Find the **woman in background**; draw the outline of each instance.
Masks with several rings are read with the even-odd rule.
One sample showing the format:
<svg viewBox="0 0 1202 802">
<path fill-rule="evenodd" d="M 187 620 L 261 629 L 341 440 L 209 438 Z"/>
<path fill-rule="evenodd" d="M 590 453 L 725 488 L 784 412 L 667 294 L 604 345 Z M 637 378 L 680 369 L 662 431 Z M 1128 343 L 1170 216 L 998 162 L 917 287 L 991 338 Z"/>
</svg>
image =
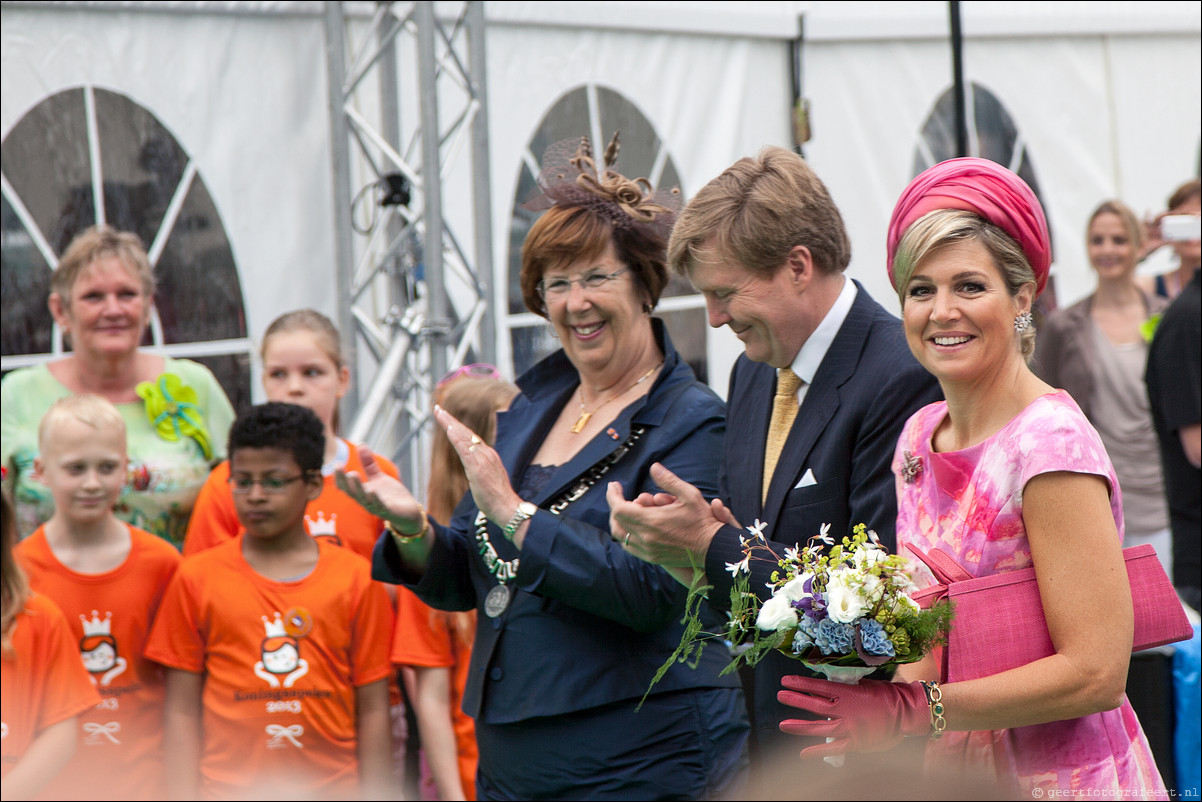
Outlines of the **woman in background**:
<svg viewBox="0 0 1202 802">
<path fill-rule="evenodd" d="M 1142 246 L 1142 229 L 1131 209 L 1115 199 L 1101 203 L 1089 218 L 1086 249 L 1097 278 L 1097 288 L 1090 296 L 1050 316 L 1037 341 L 1033 370 L 1051 386 L 1067 390 L 1100 435 L 1116 471 L 1122 492 L 1125 529 L 1124 546 L 1152 543 L 1168 575 L 1172 575 L 1172 544 L 1157 437 L 1152 422 L 1144 376 L 1148 351 L 1148 322 L 1168 305 L 1163 298 L 1146 293 L 1136 283 L 1137 256 Z"/>
<path fill-rule="evenodd" d="M 38 423 L 52 401 L 74 393 L 95 393 L 115 404 L 126 422 L 130 479 L 114 510 L 120 519 L 181 546 L 194 502 L 213 464 L 223 459 L 234 410 L 213 374 L 199 363 L 148 352 L 139 347 L 151 315 L 156 281 L 146 253 L 137 235 L 98 225 L 81 232 L 65 251 L 51 278 L 50 311 L 73 349 L 64 359 L 13 371 L 4 378 L 0 394 L 0 455 L 11 483 L 20 536 L 25 538 L 54 513 L 50 491 L 34 477 Z"/>
</svg>

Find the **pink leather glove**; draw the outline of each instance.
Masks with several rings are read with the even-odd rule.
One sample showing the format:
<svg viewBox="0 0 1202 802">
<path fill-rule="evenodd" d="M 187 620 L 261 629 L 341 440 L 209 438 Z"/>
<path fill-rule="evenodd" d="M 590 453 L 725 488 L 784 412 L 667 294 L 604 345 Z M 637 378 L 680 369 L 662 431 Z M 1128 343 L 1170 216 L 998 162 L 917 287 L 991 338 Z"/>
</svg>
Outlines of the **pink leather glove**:
<svg viewBox="0 0 1202 802">
<path fill-rule="evenodd" d="M 781 722 L 780 730 L 792 734 L 835 738 L 832 742 L 806 748 L 800 752 L 801 758 L 818 758 L 853 752 L 869 752 L 889 749 L 901 742 L 905 736 L 927 735 L 930 729 L 929 705 L 921 682 L 897 683 L 878 680 L 862 680 L 856 685 L 847 685 L 820 679 L 797 676 L 784 676 L 781 684 L 790 690 L 778 691 L 778 700 L 783 704 L 811 712 L 828 720 L 810 720 L 788 719 Z"/>
</svg>

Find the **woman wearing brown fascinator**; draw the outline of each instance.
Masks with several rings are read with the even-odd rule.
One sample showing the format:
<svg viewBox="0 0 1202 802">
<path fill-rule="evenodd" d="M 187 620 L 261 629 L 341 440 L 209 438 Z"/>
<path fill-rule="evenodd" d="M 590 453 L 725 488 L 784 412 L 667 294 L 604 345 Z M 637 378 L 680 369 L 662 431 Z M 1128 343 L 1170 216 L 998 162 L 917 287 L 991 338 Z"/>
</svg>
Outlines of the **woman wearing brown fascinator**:
<svg viewBox="0 0 1202 802">
<path fill-rule="evenodd" d="M 410 586 L 425 603 L 442 610 L 478 610 L 479 618 L 463 708 L 475 718 L 479 748 L 477 792 L 480 799 L 696 799 L 736 795 L 745 775 L 747 726 L 741 689 L 735 676 L 718 676 L 727 661 L 714 649 L 695 667 L 675 663 L 639 706 L 652 678 L 679 644 L 686 589 L 663 569 L 633 557 L 610 534 L 606 484 L 611 479 L 644 492 L 657 492 L 648 470 L 657 461 L 713 497 L 718 491 L 717 459 L 724 431 L 724 405 L 677 355 L 662 322 L 651 315 L 667 280 L 665 245 L 680 202 L 678 192 L 653 191 L 646 179 L 630 180 L 612 169 L 619 148 L 616 135 L 598 165 L 585 137 L 558 143 L 547 149 L 538 181 L 544 195 L 526 207 L 543 213 L 523 244 L 521 286 L 527 307 L 549 320 L 563 347 L 517 379 L 521 392 L 497 419 L 495 448 L 440 408 L 435 413 L 463 464 L 471 487 L 448 527 L 440 526 L 403 484 L 379 471 L 366 455 L 364 474 L 339 477 L 348 492 L 390 524 L 373 557 L 375 578 Z"/>
</svg>

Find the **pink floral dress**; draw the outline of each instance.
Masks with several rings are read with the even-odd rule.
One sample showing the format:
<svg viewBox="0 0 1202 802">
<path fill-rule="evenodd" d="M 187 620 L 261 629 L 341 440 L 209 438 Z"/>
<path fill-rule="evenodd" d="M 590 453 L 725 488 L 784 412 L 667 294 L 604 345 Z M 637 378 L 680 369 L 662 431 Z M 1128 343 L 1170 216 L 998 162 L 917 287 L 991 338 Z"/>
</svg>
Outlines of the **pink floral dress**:
<svg viewBox="0 0 1202 802">
<path fill-rule="evenodd" d="M 898 551 L 907 555 L 906 542 L 926 551 L 938 546 L 957 560 L 972 575 L 978 577 L 1031 567 L 1032 561 L 1022 513 L 1022 491 L 1030 479 L 1042 473 L 1065 471 L 1100 475 L 1114 488 L 1109 501 L 1120 539 L 1124 532 L 1121 497 L 1115 472 L 1099 437 L 1071 397 L 1062 391 L 1040 396 L 988 440 L 961 451 L 937 453 L 931 450 L 932 434 L 948 413 L 945 401 L 929 405 L 910 418 L 899 441 L 893 463 L 898 496 Z M 998 731 L 950 732 L 928 746 L 928 765 L 951 759 L 964 768 L 995 775 L 1002 789 L 1030 800 L 1034 789 L 1123 790 L 1122 798 L 1168 798 L 1145 736 L 1128 700 L 1117 709 L 1063 721 Z M 934 584 L 931 575 L 920 565 L 914 576 L 919 587 Z"/>
</svg>

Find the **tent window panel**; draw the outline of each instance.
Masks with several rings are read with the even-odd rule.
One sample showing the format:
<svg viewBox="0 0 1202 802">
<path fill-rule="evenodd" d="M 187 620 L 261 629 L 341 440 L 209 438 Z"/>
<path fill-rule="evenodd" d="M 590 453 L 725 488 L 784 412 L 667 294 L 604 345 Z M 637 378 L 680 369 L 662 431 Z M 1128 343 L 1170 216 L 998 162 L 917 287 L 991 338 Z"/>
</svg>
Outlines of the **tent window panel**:
<svg viewBox="0 0 1202 802">
<path fill-rule="evenodd" d="M 0 212 L 1 240 L 3 270 L 0 274 L 0 296 L 5 299 L 5 312 L 0 318 L 0 350 L 5 355 L 50 352 L 53 321 L 46 302 L 50 292 L 50 270 L 41 253 L 20 221 L 8 200 L 4 198 Z M 8 299 L 23 299 L 20 304 Z"/>
<path fill-rule="evenodd" d="M 528 146 L 536 160 L 541 160 L 543 153 L 548 146 L 564 139 L 586 135 L 591 136 L 589 102 L 586 87 L 580 87 L 562 96 L 549 111 L 532 137 Z"/>
<path fill-rule="evenodd" d="M 997 95 L 979 83 L 970 82 L 966 88 L 972 117 L 966 121 L 969 137 L 968 154 L 993 161 L 1014 171 L 1023 179 L 1042 202 L 1042 195 L 1036 173 L 1017 124 Z M 953 87 L 943 92 L 936 101 L 922 129 L 922 138 L 916 149 L 913 166 L 915 176 L 936 163 L 959 156 L 956 150 L 955 121 L 955 91 Z M 1045 291 L 1036 302 L 1036 315 L 1048 314 L 1057 308 L 1054 273 Z M 1055 234 L 1054 222 L 1049 218 L 1048 223 L 1054 246 Z"/>
<path fill-rule="evenodd" d="M 106 219 L 115 228 L 136 232 L 148 248 L 155 239 L 167 208 L 184 173 L 188 158 L 181 146 L 153 116 L 128 98 L 109 91 L 95 90 L 97 127 L 102 157 Z"/>
<path fill-rule="evenodd" d="M 91 167 L 83 89 L 73 89 L 64 91 L 44 100 L 26 113 L 5 137 L 0 158 L 4 175 L 55 253 L 60 255 L 75 234 L 95 222 Z"/>
<path fill-rule="evenodd" d="M 662 318 L 674 345 L 681 357 L 693 370 L 700 382 L 708 384 L 707 333 L 708 326 L 705 314 L 696 310 L 680 310 L 671 312 L 657 311 L 656 316 Z"/>
<path fill-rule="evenodd" d="M 508 296 L 508 310 L 510 314 L 519 314 L 527 311 L 522 296 L 520 284 L 521 258 L 521 250 L 526 237 L 534 222 L 540 214 L 522 208 L 521 204 L 539 194 L 535 177 L 524 164 L 520 170 L 519 182 L 515 195 L 515 203 L 510 225 L 507 292 Z"/>
<path fill-rule="evenodd" d="M 200 363 L 209 368 L 225 391 L 236 413 L 241 414 L 249 410 L 253 403 L 250 390 L 251 386 L 251 356 L 245 353 L 223 355 L 190 357 L 192 361 Z"/>
<path fill-rule="evenodd" d="M 194 179 L 156 268 L 159 287 L 157 304 L 166 342 L 190 342 L 238 338 L 247 336 L 243 300 L 233 256 L 219 220 L 215 206 L 202 178 L 198 175 Z"/>
<path fill-rule="evenodd" d="M 560 342 L 554 337 L 549 322 L 539 325 L 515 327 L 510 330 L 511 348 L 515 374 L 520 375 L 542 359 L 548 356 L 560 347 Z"/>
<path fill-rule="evenodd" d="M 36 361 L 52 358 L 53 324 L 46 306 L 53 264 L 79 232 L 101 221 L 139 235 L 149 251 L 163 232 L 163 251 L 155 266 L 158 287 L 155 300 L 164 337 L 158 343 L 149 327 L 142 345 L 164 345 L 246 338 L 247 324 L 237 267 L 219 213 L 201 175 L 189 169 L 189 156 L 170 131 L 148 110 L 129 97 L 110 90 L 86 87 L 69 89 L 44 98 L 12 126 L 0 149 L 4 174 L 12 186 L 14 199 L 4 198 L 0 255 L 5 311 L 2 324 L 4 356 L 34 356 Z M 250 404 L 250 352 L 199 358 L 213 370 L 236 407 L 244 409 Z M 28 231 L 16 211 L 23 205 L 52 253 L 48 256 L 38 250 L 36 232 Z M 169 220 L 164 215 L 186 179 L 189 183 L 177 216 Z M 94 115 L 96 139 L 89 140 L 89 113 Z M 98 178 L 104 209 L 95 209 Z M 100 154 L 97 165 L 92 164 L 92 152 Z"/>
</svg>

